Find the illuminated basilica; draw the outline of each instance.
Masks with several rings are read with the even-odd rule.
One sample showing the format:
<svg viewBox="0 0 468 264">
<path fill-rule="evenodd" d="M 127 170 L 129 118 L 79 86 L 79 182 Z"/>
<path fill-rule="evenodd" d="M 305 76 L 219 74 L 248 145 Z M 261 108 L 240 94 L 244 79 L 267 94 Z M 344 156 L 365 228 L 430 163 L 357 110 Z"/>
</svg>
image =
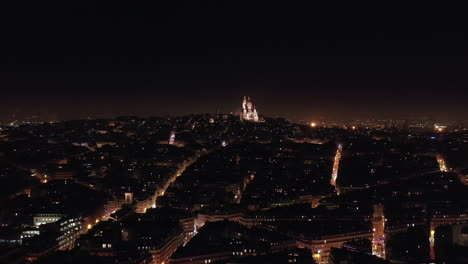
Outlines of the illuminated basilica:
<svg viewBox="0 0 468 264">
<path fill-rule="evenodd" d="M 256 109 L 249 97 L 244 96 L 244 99 L 242 105 L 242 111 L 240 115 L 241 120 L 246 121 L 255 122 L 259 122 L 259 117 Z"/>
</svg>

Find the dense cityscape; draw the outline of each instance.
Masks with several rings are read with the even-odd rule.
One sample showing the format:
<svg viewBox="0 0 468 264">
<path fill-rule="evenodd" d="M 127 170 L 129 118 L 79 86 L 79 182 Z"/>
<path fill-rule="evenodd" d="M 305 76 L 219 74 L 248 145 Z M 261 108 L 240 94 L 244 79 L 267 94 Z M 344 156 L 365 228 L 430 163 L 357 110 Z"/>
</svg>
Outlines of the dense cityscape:
<svg viewBox="0 0 468 264">
<path fill-rule="evenodd" d="M 468 17 L 462 4 L 440 1 L 269 1 L 181 0 L 177 1 L 30 1 L 6 1 L 0 10 L 1 33 L 0 56 L 0 264 L 468 264 Z"/>
<path fill-rule="evenodd" d="M 465 263 L 468 259 L 468 204 L 466 197 L 468 186 L 468 127 L 402 120 L 357 121 L 339 124 L 327 124 L 319 122 L 295 123 L 283 118 L 269 118 L 258 113 L 251 98 L 245 96 L 238 114 L 202 114 L 173 117 L 156 117 L 142 118 L 130 116 L 107 119 L 42 122 L 37 123 L 10 121 L 1 126 L 0 135 L 1 188 L 0 221 L 0 263 L 238 263 Z"/>
</svg>

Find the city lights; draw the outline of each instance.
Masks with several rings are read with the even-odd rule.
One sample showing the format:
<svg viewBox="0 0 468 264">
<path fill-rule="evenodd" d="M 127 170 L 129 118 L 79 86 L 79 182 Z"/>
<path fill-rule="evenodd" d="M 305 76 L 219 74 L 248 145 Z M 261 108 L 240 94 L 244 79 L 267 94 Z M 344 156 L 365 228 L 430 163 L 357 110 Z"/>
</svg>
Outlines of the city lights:
<svg viewBox="0 0 468 264">
<path fill-rule="evenodd" d="M 448 170 L 447 166 L 445 162 L 445 160 L 442 155 L 437 155 L 436 158 L 439 165 L 439 168 L 441 172 L 447 172 Z"/>
<path fill-rule="evenodd" d="M 79 9 L 62 7 L 72 1 L 62 1 L 61 5 L 43 9 L 41 4 L 19 8 L 5 7 L 2 70 L 2 106 L 0 110 L 0 263 L 28 263 L 32 264 L 73 263 L 195 264 L 228 263 L 315 264 L 465 263 L 468 255 L 468 98 L 466 67 L 466 8 L 442 1 L 398 4 L 376 1 L 372 3 L 317 1 L 269 1 L 265 3 L 234 1 L 186 1 L 150 1 L 143 7 L 130 1 L 107 8 L 90 5 Z"/>
<path fill-rule="evenodd" d="M 424 195 L 430 201 L 432 192 L 457 192 L 458 177 L 452 177 L 450 168 L 453 152 L 447 151 L 441 140 L 450 140 L 452 149 L 462 149 L 462 141 L 448 132 L 436 137 L 433 132 L 445 127 L 431 125 L 409 131 L 410 126 L 388 127 L 367 120 L 353 121 L 328 126 L 325 121 L 320 121 L 321 130 L 309 129 L 319 127 L 317 120 L 297 123 L 281 119 L 242 120 L 236 113 L 226 117 L 222 115 L 193 115 L 155 121 L 151 123 L 146 120 L 132 123 L 106 120 L 99 124 L 89 121 L 86 126 L 102 132 L 90 135 L 89 143 L 77 143 L 77 148 L 64 156 L 80 166 L 71 167 L 63 157 L 59 162 L 52 158 L 44 168 L 40 167 L 26 173 L 28 180 L 31 174 L 47 185 L 34 186 L 54 194 L 48 204 L 53 209 L 59 204 L 65 212 L 74 212 L 72 205 L 82 201 L 94 206 L 95 201 L 101 201 L 89 219 L 89 212 L 84 210 L 75 221 L 87 223 L 78 230 L 70 229 L 58 237 L 62 248 L 73 249 L 77 242 L 102 245 L 97 251 L 126 249 L 127 242 L 112 244 L 99 242 L 101 238 L 106 240 L 113 236 L 118 236 L 137 245 L 138 252 L 150 251 L 157 263 L 185 263 L 186 258 L 209 262 L 210 255 L 197 256 L 191 253 L 204 248 L 206 243 L 191 239 L 198 235 L 201 241 L 210 238 L 221 246 L 213 249 L 216 254 L 234 253 L 234 258 L 253 257 L 271 254 L 270 248 L 280 243 L 298 243 L 319 264 L 325 264 L 331 256 L 336 257 L 342 254 L 357 254 L 358 241 L 364 239 L 370 243 L 372 254 L 364 254 L 374 258 L 391 258 L 393 253 L 384 248 L 393 246 L 398 236 L 387 235 L 387 232 L 400 233 L 430 224 L 431 230 L 424 239 L 429 239 L 431 249 L 426 259 L 434 259 L 435 227 L 441 224 L 452 224 L 468 220 L 468 216 L 451 216 L 439 207 L 432 209 L 436 215 L 401 215 L 399 208 L 415 202 L 429 204 L 420 198 Z M 80 138 L 82 124 L 64 126 L 59 122 L 54 127 L 63 135 L 71 135 L 70 139 Z M 298 225 L 296 232 L 305 238 L 297 242 L 276 226 L 283 221 Z M 217 238 L 218 233 L 228 233 L 235 238 L 238 233 L 249 234 L 248 243 L 235 239 L 224 245 L 224 238 Z M 54 222 L 61 223 L 62 216 L 46 214 L 35 225 Z M 11 153 L 17 155 L 31 152 L 27 144 L 18 144 Z M 35 200 L 37 193 L 28 188 L 11 197 L 27 194 L 24 199 Z M 323 223 L 324 234 L 310 236 L 307 230 L 317 228 L 317 222 Z M 109 135 L 116 129 L 129 130 L 105 141 L 99 139 L 104 135 Z M 397 177 L 400 184 L 391 188 L 391 192 L 380 190 L 393 183 L 388 176 Z M 291 250 L 288 256 L 292 262 L 303 253 Z M 73 193 L 77 200 L 71 203 L 65 199 L 56 199 Z M 179 248 L 190 248 L 184 257 L 174 253 Z M 94 142 L 102 147 L 91 150 L 83 146 Z M 153 226 L 164 226 L 169 229 L 152 233 Z M 378 202 L 372 213 L 369 209 L 369 201 Z M 63 148 L 57 148 L 54 157 L 63 155 Z M 431 183 L 428 188 L 420 187 L 421 181 Z M 327 226 L 328 222 L 340 225 L 337 232 L 333 226 Z M 155 136 L 155 127 L 161 127 L 163 132 Z M 21 236 L 32 235 L 30 230 L 25 229 Z M 160 255 L 152 248 L 164 248 Z M 247 101 L 245 107 L 253 111 L 253 107 Z M 342 214 L 345 200 L 347 213 Z M 87 177 L 74 177 L 85 172 Z M 246 204 L 245 209 L 238 209 L 240 204 Z M 414 143 L 419 147 L 415 150 L 411 149 Z M 109 177 L 111 172 L 119 178 Z M 21 216 L 15 211 L 14 218 Z M 265 231 L 268 235 L 259 237 Z"/>
<path fill-rule="evenodd" d="M 443 126 L 441 125 L 435 124 L 434 127 L 435 131 L 440 132 L 441 132 L 445 131 L 446 127 L 447 126 Z"/>
<path fill-rule="evenodd" d="M 332 173 L 331 180 L 330 184 L 335 187 L 337 194 L 339 194 L 339 189 L 336 183 L 338 175 L 339 167 L 340 162 L 342 153 L 342 144 L 339 144 L 338 147 L 336 154 L 334 158 L 333 168 Z"/>
</svg>

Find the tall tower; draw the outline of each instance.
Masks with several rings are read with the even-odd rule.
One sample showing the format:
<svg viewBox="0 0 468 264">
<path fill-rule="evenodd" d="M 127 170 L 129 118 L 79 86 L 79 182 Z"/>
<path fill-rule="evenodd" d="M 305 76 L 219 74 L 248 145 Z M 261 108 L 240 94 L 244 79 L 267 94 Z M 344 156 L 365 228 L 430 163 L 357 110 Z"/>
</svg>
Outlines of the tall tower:
<svg viewBox="0 0 468 264">
<path fill-rule="evenodd" d="M 372 223 L 373 227 L 372 253 L 372 254 L 384 259 L 385 259 L 385 225 L 384 206 L 380 204 L 376 205 L 374 205 L 374 210 Z"/>
</svg>

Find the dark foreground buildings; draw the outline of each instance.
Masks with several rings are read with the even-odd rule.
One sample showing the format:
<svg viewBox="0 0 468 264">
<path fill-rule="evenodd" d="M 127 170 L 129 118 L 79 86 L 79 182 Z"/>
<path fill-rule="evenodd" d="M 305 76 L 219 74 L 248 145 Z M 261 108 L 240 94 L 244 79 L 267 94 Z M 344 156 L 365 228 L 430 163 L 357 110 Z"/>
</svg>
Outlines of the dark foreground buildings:
<svg viewBox="0 0 468 264">
<path fill-rule="evenodd" d="M 207 114 L 165 118 L 124 117 L 106 120 L 84 120 L 1 126 L 0 134 L 0 263 L 302 263 L 466 263 L 468 204 L 467 200 L 468 134 L 462 126 L 446 127 L 441 131 L 430 126 L 415 126 L 410 121 L 401 126 L 399 122 L 376 120 L 353 122 L 298 124 L 279 118 L 275 119 L 260 117 L 252 123 L 233 115 L 215 115 Z"/>
</svg>

